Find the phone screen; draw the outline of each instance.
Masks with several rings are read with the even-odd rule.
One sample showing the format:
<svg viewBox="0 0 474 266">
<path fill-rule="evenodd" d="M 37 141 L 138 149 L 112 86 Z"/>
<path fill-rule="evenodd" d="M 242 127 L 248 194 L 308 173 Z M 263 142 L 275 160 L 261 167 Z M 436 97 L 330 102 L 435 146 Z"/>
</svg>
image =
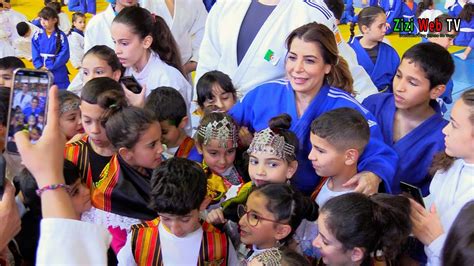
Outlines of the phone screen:
<svg viewBox="0 0 474 266">
<path fill-rule="evenodd" d="M 424 207 L 425 207 L 424 204 L 423 196 L 420 188 L 404 182 L 400 182 L 400 186 L 401 190 L 404 195 L 413 199 L 419 203 Z"/>
<path fill-rule="evenodd" d="M 138 82 L 133 76 L 125 76 L 121 78 L 120 77 L 120 82 L 129 90 L 136 94 L 137 94 L 141 93 L 142 89 L 142 87 Z"/>
<path fill-rule="evenodd" d="M 0 201 L 2 198 L 4 193 L 6 178 L 6 161 L 2 154 L 0 154 Z"/>
<path fill-rule="evenodd" d="M 10 109 L 7 139 L 7 151 L 13 153 L 18 153 L 14 138 L 14 134 L 19 131 L 26 130 L 29 134 L 30 140 L 33 144 L 39 139 L 42 134 L 46 121 L 47 99 L 48 91 L 51 85 L 51 73 L 44 71 L 25 69 L 17 69 L 14 74 L 14 81 L 10 99 L 11 105 Z"/>
</svg>

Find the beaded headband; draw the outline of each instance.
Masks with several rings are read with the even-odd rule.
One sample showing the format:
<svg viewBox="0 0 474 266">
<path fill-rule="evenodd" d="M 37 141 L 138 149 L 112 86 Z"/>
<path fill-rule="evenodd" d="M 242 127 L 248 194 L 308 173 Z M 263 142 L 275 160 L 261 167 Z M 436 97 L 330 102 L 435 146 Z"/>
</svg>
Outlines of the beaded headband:
<svg viewBox="0 0 474 266">
<path fill-rule="evenodd" d="M 230 140 L 233 142 L 232 147 L 235 148 L 238 146 L 238 131 L 236 126 L 230 121 L 225 117 L 218 121 L 214 121 L 209 123 L 205 126 L 200 126 L 197 133 L 204 139 L 204 145 L 207 145 L 212 139 L 219 140 L 219 148 L 227 148 L 227 141 Z"/>
<path fill-rule="evenodd" d="M 295 148 L 293 145 L 286 143 L 284 137 L 273 132 L 270 128 L 267 128 L 257 133 L 256 133 L 246 153 L 258 153 L 256 152 L 264 153 L 268 153 L 276 156 L 281 159 L 285 160 L 289 157 L 295 157 Z"/>
<path fill-rule="evenodd" d="M 80 100 L 77 101 L 73 100 L 69 100 L 62 104 L 62 105 L 60 109 L 60 114 L 63 114 L 67 112 L 72 110 L 76 110 L 79 109 L 80 104 Z"/>
<path fill-rule="evenodd" d="M 282 253 L 278 248 L 271 248 L 259 254 L 254 257 L 257 261 L 262 263 L 262 265 L 269 266 L 279 266 L 281 265 Z"/>
</svg>

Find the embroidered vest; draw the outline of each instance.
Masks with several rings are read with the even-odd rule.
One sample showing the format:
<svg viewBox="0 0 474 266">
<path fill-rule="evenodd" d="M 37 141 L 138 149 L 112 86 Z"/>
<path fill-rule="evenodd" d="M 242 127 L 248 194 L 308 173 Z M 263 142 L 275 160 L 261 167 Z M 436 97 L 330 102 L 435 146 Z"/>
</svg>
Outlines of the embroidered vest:
<svg viewBox="0 0 474 266">
<path fill-rule="evenodd" d="M 132 234 L 132 251 L 136 262 L 138 266 L 147 265 L 155 265 L 159 266 L 164 265 L 163 260 L 159 235 L 159 231 L 158 226 L 160 221 L 159 217 L 156 219 L 132 226 L 131 228 Z M 197 265 L 200 266 L 214 266 L 227 265 L 228 253 L 228 239 L 226 235 L 207 222 L 202 222 L 203 235 Z"/>
<path fill-rule="evenodd" d="M 111 196 L 113 189 L 117 183 L 119 176 L 119 165 L 117 155 L 112 156 L 111 160 L 106 164 L 101 173 L 97 182 L 93 182 L 92 172 L 90 164 L 91 164 L 89 157 L 89 148 L 87 144 L 88 138 L 86 134 L 83 138 L 77 141 L 66 145 L 64 153 L 65 159 L 69 160 L 77 166 L 83 179 L 84 179 L 91 192 L 91 201 L 93 206 L 99 209 L 110 212 L 112 210 L 111 201 Z"/>
<path fill-rule="evenodd" d="M 191 137 L 186 137 L 179 147 L 174 156 L 176 157 L 183 158 L 187 158 L 190 152 L 194 146 L 194 139 L 190 138 Z"/>
</svg>

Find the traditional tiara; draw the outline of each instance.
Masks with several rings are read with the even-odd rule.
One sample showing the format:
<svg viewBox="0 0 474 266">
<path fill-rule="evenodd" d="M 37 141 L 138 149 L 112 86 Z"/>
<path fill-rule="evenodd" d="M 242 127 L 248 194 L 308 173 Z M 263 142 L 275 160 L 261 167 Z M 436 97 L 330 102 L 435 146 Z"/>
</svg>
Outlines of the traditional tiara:
<svg viewBox="0 0 474 266">
<path fill-rule="evenodd" d="M 295 157 L 295 148 L 293 145 L 286 143 L 284 137 L 273 132 L 270 128 L 267 128 L 257 133 L 256 133 L 246 153 L 261 152 L 268 153 L 276 156 L 281 159 L 285 160 L 289 157 Z"/>
<path fill-rule="evenodd" d="M 72 110 L 76 110 L 79 109 L 80 103 L 80 101 L 74 101 L 70 100 L 72 101 L 67 101 L 61 106 L 60 110 L 60 114 L 63 114 L 67 112 Z"/>
<path fill-rule="evenodd" d="M 257 261 L 262 263 L 262 265 L 269 266 L 277 266 L 281 265 L 282 253 L 278 248 L 271 248 L 259 254 L 254 257 Z"/>
<path fill-rule="evenodd" d="M 227 148 L 227 141 L 230 140 L 233 142 L 232 147 L 235 148 L 238 146 L 238 131 L 236 126 L 230 121 L 225 117 L 218 121 L 214 121 L 209 123 L 205 126 L 200 126 L 197 132 L 199 136 L 203 137 L 204 141 L 203 145 L 207 145 L 211 139 L 215 139 L 219 141 L 219 147 Z"/>
</svg>

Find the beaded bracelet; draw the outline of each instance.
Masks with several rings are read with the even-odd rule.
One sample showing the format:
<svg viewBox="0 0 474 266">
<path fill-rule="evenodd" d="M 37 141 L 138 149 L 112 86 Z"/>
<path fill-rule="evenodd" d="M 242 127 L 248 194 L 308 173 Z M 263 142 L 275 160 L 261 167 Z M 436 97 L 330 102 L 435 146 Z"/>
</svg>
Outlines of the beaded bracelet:
<svg viewBox="0 0 474 266">
<path fill-rule="evenodd" d="M 36 190 L 36 194 L 39 196 L 41 196 L 42 193 L 49 190 L 54 190 L 60 188 L 65 188 L 68 193 L 70 189 L 70 186 L 63 184 L 51 184 L 53 185 L 49 185 L 42 187 L 44 188 L 38 189 Z"/>
</svg>

